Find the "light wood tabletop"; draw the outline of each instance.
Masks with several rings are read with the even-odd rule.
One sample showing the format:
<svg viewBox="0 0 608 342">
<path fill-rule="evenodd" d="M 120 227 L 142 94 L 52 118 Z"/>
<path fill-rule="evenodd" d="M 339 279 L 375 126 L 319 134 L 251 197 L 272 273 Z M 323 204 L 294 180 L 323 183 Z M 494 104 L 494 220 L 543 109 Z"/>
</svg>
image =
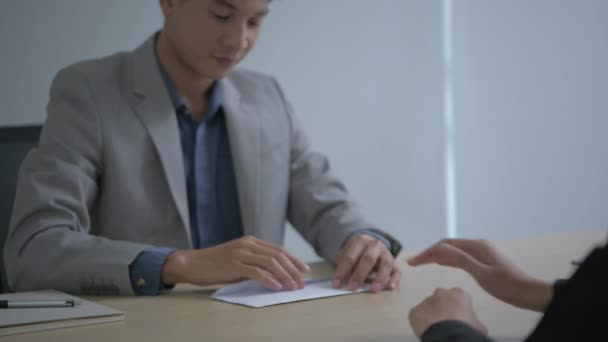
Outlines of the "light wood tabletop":
<svg viewBox="0 0 608 342">
<path fill-rule="evenodd" d="M 287 304 L 256 309 L 217 301 L 210 299 L 213 289 L 190 286 L 179 286 L 169 293 L 155 297 L 85 297 L 90 300 L 124 311 L 126 316 L 123 322 L 103 324 L 12 336 L 3 338 L 4 342 L 46 341 L 75 341 L 102 342 L 133 341 L 144 342 L 163 341 L 334 341 L 363 342 L 418 341 L 413 335 L 407 319 L 409 310 L 439 287 L 461 287 L 473 296 L 475 308 L 481 320 L 489 328 L 491 335 L 505 341 L 515 341 L 526 335 L 538 321 L 539 315 L 506 305 L 486 294 L 462 271 L 434 266 L 411 268 L 405 264 L 405 257 L 412 253 L 403 253 L 400 259 L 403 275 L 400 287 L 395 291 L 376 294 L 365 293 Z M 606 231 L 586 231 L 510 241 L 495 241 L 497 246 L 530 273 L 547 280 L 568 276 L 574 269 L 570 261 L 583 258 L 594 244 L 602 243 L 606 237 Z M 312 264 L 311 276 L 330 276 L 333 270 L 327 263 Z"/>
</svg>

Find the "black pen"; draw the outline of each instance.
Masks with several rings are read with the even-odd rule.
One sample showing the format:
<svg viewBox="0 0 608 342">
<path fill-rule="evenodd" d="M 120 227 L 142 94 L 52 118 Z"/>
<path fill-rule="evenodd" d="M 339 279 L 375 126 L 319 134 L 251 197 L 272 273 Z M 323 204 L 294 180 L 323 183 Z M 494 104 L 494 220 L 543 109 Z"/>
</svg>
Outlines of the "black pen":
<svg viewBox="0 0 608 342">
<path fill-rule="evenodd" d="M 72 307 L 77 306 L 78 302 L 74 300 L 0 300 L 0 309 L 15 308 L 51 308 Z"/>
</svg>

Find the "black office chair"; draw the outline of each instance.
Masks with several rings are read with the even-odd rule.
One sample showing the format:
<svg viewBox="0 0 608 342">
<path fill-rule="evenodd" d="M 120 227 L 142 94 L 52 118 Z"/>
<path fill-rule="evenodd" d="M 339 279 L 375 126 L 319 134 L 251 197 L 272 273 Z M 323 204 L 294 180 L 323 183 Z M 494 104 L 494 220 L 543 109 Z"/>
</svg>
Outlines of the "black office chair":
<svg viewBox="0 0 608 342">
<path fill-rule="evenodd" d="M 9 227 L 15 192 L 18 171 L 21 164 L 28 151 L 37 145 L 41 129 L 41 126 L 18 126 L 16 127 L 0 127 L 0 234 L 0 293 L 4 293 L 8 290 L 4 269 L 3 251 L 6 235 Z"/>
</svg>

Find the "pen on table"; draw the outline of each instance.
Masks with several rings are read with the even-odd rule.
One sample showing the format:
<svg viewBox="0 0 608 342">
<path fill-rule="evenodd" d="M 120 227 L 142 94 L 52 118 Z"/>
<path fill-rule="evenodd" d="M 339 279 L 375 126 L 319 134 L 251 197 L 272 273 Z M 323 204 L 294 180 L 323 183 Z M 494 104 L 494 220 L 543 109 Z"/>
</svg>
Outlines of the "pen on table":
<svg viewBox="0 0 608 342">
<path fill-rule="evenodd" d="M 78 301 L 72 300 L 0 300 L 0 309 L 21 308 L 52 308 L 73 307 L 78 305 Z"/>
</svg>

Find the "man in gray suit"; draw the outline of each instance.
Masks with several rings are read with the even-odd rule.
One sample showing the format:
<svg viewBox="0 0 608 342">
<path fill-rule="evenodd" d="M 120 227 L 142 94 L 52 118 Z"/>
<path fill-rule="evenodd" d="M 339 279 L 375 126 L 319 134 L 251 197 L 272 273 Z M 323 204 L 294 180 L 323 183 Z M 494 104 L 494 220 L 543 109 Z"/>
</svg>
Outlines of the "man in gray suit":
<svg viewBox="0 0 608 342">
<path fill-rule="evenodd" d="M 232 69 L 253 48 L 268 10 L 269 0 L 160 0 L 165 20 L 162 30 L 133 51 L 78 63 L 59 71 L 52 84 L 47 118 L 38 147 L 30 153 L 22 165 L 5 255 L 9 286 L 14 290 L 53 288 L 73 293 L 96 294 L 157 294 L 179 282 L 206 285 L 254 279 L 274 290 L 304 287 L 303 274 L 309 268 L 280 246 L 288 220 L 323 258 L 337 263 L 333 286 L 357 289 L 371 273 L 375 273 L 372 291 L 397 288 L 401 274 L 394 260 L 400 244 L 366 219 L 349 197 L 344 186 L 332 176 L 326 158 L 312 149 L 275 79 L 257 73 Z"/>
</svg>

